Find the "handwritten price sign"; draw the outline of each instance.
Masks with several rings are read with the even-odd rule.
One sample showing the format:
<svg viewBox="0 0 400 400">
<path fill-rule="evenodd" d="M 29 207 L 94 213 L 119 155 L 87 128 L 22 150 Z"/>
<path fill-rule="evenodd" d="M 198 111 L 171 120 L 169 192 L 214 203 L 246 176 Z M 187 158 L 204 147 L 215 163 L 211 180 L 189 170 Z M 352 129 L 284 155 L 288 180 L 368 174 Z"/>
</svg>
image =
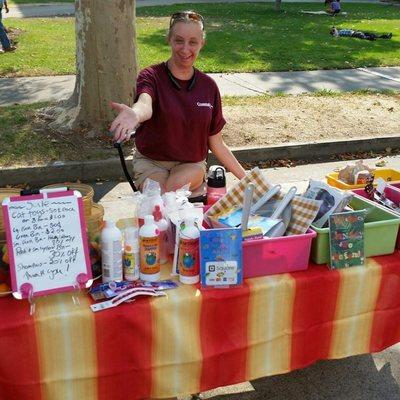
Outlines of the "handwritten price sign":
<svg viewBox="0 0 400 400">
<path fill-rule="evenodd" d="M 11 198 L 3 201 L 3 212 L 10 258 L 11 277 L 13 293 L 16 298 L 28 297 L 30 292 L 36 296 L 52 293 L 71 290 L 79 284 L 86 284 L 91 278 L 91 272 L 82 202 L 81 193 L 70 191 Z"/>
</svg>

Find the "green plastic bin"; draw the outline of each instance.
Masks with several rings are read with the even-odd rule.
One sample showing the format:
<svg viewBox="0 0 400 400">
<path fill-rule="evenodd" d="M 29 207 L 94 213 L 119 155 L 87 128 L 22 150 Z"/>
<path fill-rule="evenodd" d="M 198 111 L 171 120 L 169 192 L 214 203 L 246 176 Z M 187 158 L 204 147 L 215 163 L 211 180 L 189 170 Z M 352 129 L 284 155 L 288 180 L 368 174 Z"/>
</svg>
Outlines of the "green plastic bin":
<svg viewBox="0 0 400 400">
<path fill-rule="evenodd" d="M 365 219 L 364 249 L 366 257 L 388 254 L 393 254 L 400 223 L 400 217 L 383 209 L 376 206 L 372 203 L 365 200 L 356 194 L 349 205 L 355 210 L 367 209 L 368 213 Z M 311 227 L 318 235 L 312 240 L 311 257 L 312 261 L 317 264 L 323 264 L 328 263 L 330 259 L 329 236 L 329 228 L 319 228 L 312 226 Z"/>
</svg>

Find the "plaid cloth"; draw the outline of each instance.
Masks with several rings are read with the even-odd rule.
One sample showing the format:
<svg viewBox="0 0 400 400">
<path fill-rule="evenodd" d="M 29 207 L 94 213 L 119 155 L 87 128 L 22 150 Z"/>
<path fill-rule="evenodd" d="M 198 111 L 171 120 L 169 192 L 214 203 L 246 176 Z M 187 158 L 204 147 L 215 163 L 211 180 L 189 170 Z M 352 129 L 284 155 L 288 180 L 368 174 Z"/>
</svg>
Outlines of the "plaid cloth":
<svg viewBox="0 0 400 400">
<path fill-rule="evenodd" d="M 273 186 L 265 177 L 262 171 L 257 167 L 246 174 L 246 176 L 232 187 L 228 192 L 205 213 L 205 221 L 214 227 L 215 216 L 234 207 L 239 207 L 243 205 L 243 198 L 245 189 L 249 183 L 254 183 L 255 187 L 253 197 L 253 204 L 257 201 Z M 290 223 L 286 231 L 286 235 L 292 235 L 303 234 L 307 231 L 318 212 L 322 202 L 319 200 L 307 199 L 303 197 L 297 196 L 292 201 L 292 214 Z M 273 199 L 279 200 L 283 198 L 285 194 L 279 193 Z"/>
</svg>

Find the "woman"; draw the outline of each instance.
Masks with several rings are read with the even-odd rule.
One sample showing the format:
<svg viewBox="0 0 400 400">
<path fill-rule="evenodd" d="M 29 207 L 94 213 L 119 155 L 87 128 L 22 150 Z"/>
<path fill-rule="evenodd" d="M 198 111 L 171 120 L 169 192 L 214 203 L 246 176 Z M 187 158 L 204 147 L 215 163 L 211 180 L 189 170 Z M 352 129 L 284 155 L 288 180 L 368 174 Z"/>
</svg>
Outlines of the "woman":
<svg viewBox="0 0 400 400">
<path fill-rule="evenodd" d="M 131 133 L 138 125 L 136 136 L 136 150 L 133 161 L 136 184 L 141 188 L 146 177 L 161 183 L 163 191 L 173 191 L 189 183 L 193 192 L 203 184 L 206 168 L 206 160 L 209 148 L 220 162 L 240 180 L 246 173 L 223 141 L 221 131 L 225 123 L 222 113 L 220 93 L 215 82 L 205 74 L 194 68 L 195 61 L 205 42 L 204 21 L 201 15 L 192 11 L 184 11 L 172 15 L 167 40 L 171 48 L 171 56 L 166 62 L 146 68 L 139 75 L 137 82 L 137 100 L 132 108 L 120 103 L 110 103 L 119 114 L 109 128 L 114 134 L 114 139 L 119 142 L 130 139 Z"/>
</svg>

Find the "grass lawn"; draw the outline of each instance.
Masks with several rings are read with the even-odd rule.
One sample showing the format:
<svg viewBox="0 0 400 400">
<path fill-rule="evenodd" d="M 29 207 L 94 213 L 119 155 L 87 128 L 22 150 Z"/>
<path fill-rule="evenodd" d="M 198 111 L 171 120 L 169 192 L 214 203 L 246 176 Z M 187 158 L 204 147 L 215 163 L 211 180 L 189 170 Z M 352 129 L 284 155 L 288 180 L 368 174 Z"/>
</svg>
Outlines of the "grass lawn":
<svg viewBox="0 0 400 400">
<path fill-rule="evenodd" d="M 58 135 L 55 137 L 48 131 L 44 130 L 40 130 L 35 127 L 35 112 L 49 103 L 36 103 L 28 105 L 17 105 L 5 107 L 0 107 L 0 140 L 2 144 L 0 148 L 0 166 L 19 165 L 30 165 L 47 163 L 52 161 L 61 160 L 103 159 L 108 157 L 115 156 L 115 150 L 110 145 L 108 146 L 97 138 L 85 141 L 79 134 Z"/>
<path fill-rule="evenodd" d="M 30 4 L 34 4 L 41 3 L 41 4 L 48 3 L 54 3 L 58 2 L 60 3 L 64 2 L 68 3 L 72 3 L 75 1 L 73 0 L 9 0 L 6 2 L 10 5 Z"/>
<path fill-rule="evenodd" d="M 139 8 L 137 14 L 138 59 L 142 67 L 165 60 L 169 54 L 169 49 L 165 42 L 164 37 L 170 14 L 183 8 L 192 8 L 202 13 L 206 19 L 207 43 L 197 64 L 198 68 L 206 72 L 234 72 L 306 70 L 368 66 L 387 66 L 400 65 L 400 8 L 378 4 L 344 4 L 343 9 L 348 15 L 340 15 L 334 18 L 323 15 L 308 15 L 300 13 L 300 10 L 322 10 L 323 4 L 316 3 L 282 3 L 284 11 L 280 13 L 274 12 L 274 3 L 243 3 L 229 4 L 197 4 Z M 25 76 L 75 73 L 74 48 L 75 50 L 74 22 L 73 18 L 39 18 L 37 19 L 5 19 L 6 26 L 21 29 L 17 52 L 0 56 L 0 76 Z M 372 42 L 349 38 L 334 38 L 329 35 L 331 25 L 380 32 L 393 32 L 392 40 L 379 40 Z"/>
</svg>

